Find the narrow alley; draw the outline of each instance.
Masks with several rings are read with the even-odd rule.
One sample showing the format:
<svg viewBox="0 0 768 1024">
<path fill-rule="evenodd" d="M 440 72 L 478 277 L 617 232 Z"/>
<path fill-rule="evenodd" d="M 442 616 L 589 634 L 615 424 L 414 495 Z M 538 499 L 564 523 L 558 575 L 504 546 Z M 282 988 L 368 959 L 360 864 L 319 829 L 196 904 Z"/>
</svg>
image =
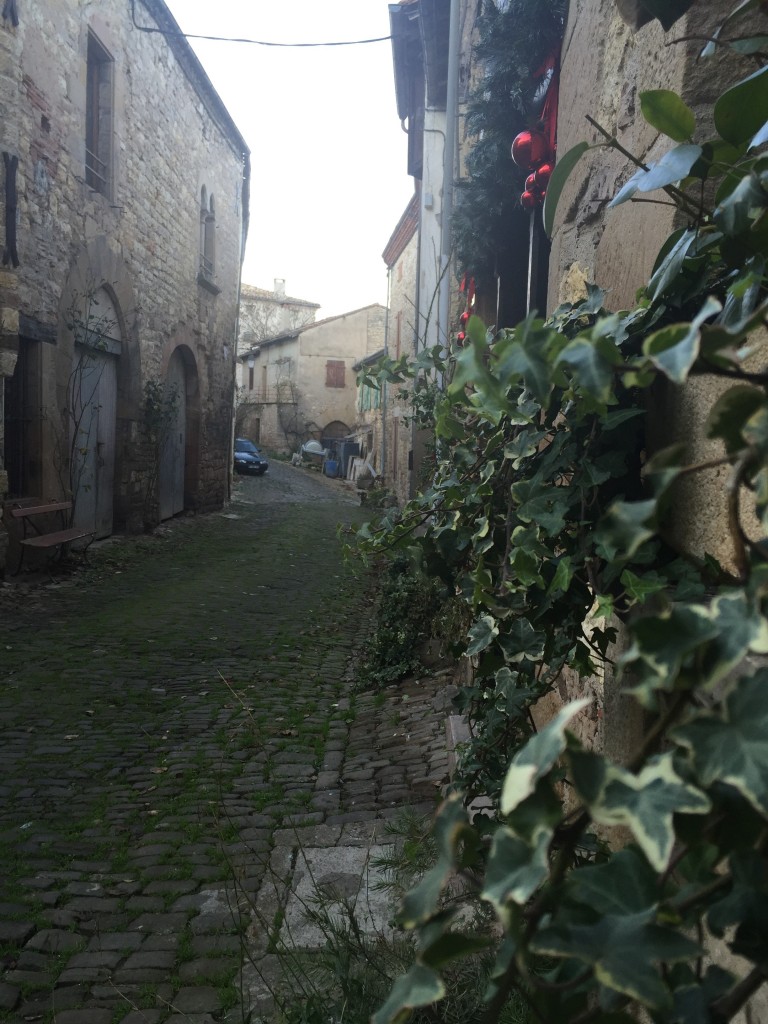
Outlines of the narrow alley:
<svg viewBox="0 0 768 1024">
<path fill-rule="evenodd" d="M 299 847 L 364 847 L 376 841 L 384 821 L 406 806 L 429 812 L 445 778 L 444 706 L 436 679 L 413 683 L 379 697 L 354 692 L 355 659 L 371 619 L 370 581 L 343 562 L 336 526 L 364 516 L 353 495 L 337 482 L 274 461 L 267 477 L 237 480 L 233 500 L 221 513 L 175 520 L 153 537 L 115 540 L 90 552 L 83 570 L 32 586 L 22 576 L 0 587 L 0 685 L 3 689 L 0 758 L 0 1020 L 12 1024 L 35 1019 L 70 1024 L 246 1021 L 262 1007 L 243 981 L 242 964 L 268 952 L 283 914 L 284 897 L 271 886 L 272 904 L 265 896 L 275 863 L 293 864 Z"/>
</svg>

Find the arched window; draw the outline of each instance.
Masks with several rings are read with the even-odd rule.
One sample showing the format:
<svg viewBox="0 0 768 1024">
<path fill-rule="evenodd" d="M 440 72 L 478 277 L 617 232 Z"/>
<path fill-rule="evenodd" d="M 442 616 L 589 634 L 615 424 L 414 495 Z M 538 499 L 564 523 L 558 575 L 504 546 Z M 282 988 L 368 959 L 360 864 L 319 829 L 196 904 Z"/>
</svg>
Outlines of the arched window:
<svg viewBox="0 0 768 1024">
<path fill-rule="evenodd" d="M 201 191 L 200 214 L 200 273 L 208 281 L 213 281 L 215 272 L 215 210 L 213 194 L 208 198 L 206 186 L 202 186 Z"/>
</svg>

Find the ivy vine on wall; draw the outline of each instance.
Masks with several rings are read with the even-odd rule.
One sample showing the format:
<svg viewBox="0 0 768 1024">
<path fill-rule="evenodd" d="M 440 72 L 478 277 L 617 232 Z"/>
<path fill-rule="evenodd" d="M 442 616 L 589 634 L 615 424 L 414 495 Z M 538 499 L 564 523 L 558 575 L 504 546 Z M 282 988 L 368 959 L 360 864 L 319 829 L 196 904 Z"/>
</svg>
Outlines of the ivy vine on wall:
<svg viewBox="0 0 768 1024">
<path fill-rule="evenodd" d="M 436 469 L 430 486 L 410 504 L 358 532 L 360 550 L 402 549 L 463 597 L 474 618 L 463 648 L 476 669 L 460 698 L 476 736 L 464 757 L 461 787 L 444 802 L 435 822 L 437 861 L 402 903 L 400 923 L 418 934 L 418 958 L 373 1020 L 387 1024 L 440 1001 L 447 991 L 441 970 L 449 961 L 476 954 L 479 936 L 466 933 L 457 903 L 444 896 L 456 877 L 496 913 L 495 963 L 486 996 L 489 1022 L 500 1018 L 511 993 L 523 994 L 541 1024 L 621 1024 L 636 1020 L 639 1006 L 658 1024 L 698 1024 L 731 1020 L 768 977 L 768 529 L 768 278 L 768 65 L 764 35 L 749 30 L 759 0 L 744 0 L 706 48 L 725 45 L 753 55 L 756 71 L 724 92 L 713 105 L 715 136 L 700 138 L 692 110 L 670 90 L 642 94 L 642 116 L 669 141 L 668 151 L 653 165 L 640 165 L 612 206 L 664 190 L 685 220 L 665 243 L 635 308 L 610 313 L 597 286 L 580 303 L 562 306 L 546 321 L 531 316 L 513 328 L 489 332 L 476 316 L 467 321 L 465 347 L 450 354 L 422 352 L 417 363 L 382 361 L 374 379 L 395 382 L 436 370 L 449 383 L 413 414 L 434 429 Z M 586 701 L 568 704 L 537 732 L 530 711 L 567 668 L 581 675 L 595 673 L 609 657 L 619 624 L 626 636 L 615 670 L 624 689 L 643 708 L 647 730 L 621 764 L 581 744 L 568 729 Z M 708 415 L 707 434 L 721 443 L 721 456 L 693 465 L 679 444 L 646 456 L 642 434 L 646 393 L 662 380 L 683 388 L 695 374 L 723 380 L 723 393 Z M 725 567 L 709 554 L 697 561 L 669 544 L 665 527 L 680 480 L 719 465 L 731 555 Z M 548 193 L 548 222 L 568 172 L 587 143 L 562 157 Z M 475 794 L 491 795 L 495 813 L 469 819 L 466 802 Z M 708 956 L 713 936 L 742 959 L 725 967 Z M 632 838 L 618 850 L 608 841 L 617 827 Z M 601 145 L 619 147 L 606 131 Z M 745 527 L 747 511 L 759 526 Z"/>
</svg>

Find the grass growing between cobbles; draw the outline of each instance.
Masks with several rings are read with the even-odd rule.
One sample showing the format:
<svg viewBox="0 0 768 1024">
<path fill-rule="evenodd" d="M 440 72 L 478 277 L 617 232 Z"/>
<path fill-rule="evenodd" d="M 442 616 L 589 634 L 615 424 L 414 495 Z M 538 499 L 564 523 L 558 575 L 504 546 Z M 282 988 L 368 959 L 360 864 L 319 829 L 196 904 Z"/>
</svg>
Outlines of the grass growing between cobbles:
<svg viewBox="0 0 768 1024">
<path fill-rule="evenodd" d="M 164 890 L 166 883 L 195 885 L 193 891 L 227 884 L 249 856 L 239 834 L 256 814 L 270 831 L 287 816 L 311 811 L 312 791 L 306 775 L 320 764 L 330 724 L 342 720 L 343 667 L 356 632 L 365 620 L 368 584 L 343 566 L 335 534 L 341 507 L 331 502 L 255 508 L 232 506 L 239 519 L 212 516 L 180 521 L 160 537 L 115 542 L 89 555 L 84 571 L 58 578 L 55 588 L 19 589 L 20 599 L 0 607 L 0 682 L 5 697 L 0 712 L 0 903 L 19 907 L 17 917 L 37 929 L 65 928 L 83 935 L 83 946 L 106 933 L 129 931 L 142 911 L 176 913 L 182 891 Z M 229 952 L 208 980 L 216 987 L 223 1012 L 237 1003 L 234 977 L 240 960 Z M 130 996 L 132 1006 L 156 1008 L 162 987 L 149 982 Z M 177 969 L 199 957 L 192 944 L 201 940 L 184 930 L 178 944 Z M 103 908 L 66 888 L 87 879 L 98 880 Z M 20 1004 L 0 1017 L 15 1024 L 25 1004 L 38 1006 L 27 983 L 20 987 Z M 113 1021 L 123 1020 L 131 1005 L 117 1001 Z M 6 966 L 19 951 L 12 942 L 4 944 Z M 46 887 L 33 891 L 29 880 L 46 876 Z M 190 983 L 170 970 L 173 986 Z M 355 507 L 345 506 L 343 515 L 357 516 Z"/>
</svg>

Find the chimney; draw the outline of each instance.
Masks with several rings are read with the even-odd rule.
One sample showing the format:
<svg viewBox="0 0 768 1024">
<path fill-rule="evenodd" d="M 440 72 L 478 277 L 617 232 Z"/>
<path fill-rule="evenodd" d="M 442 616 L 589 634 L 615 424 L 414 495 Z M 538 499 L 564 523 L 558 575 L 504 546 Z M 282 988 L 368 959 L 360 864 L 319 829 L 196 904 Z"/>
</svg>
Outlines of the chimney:
<svg viewBox="0 0 768 1024">
<path fill-rule="evenodd" d="M 274 293 L 276 297 L 281 299 L 285 297 L 285 279 L 280 278 L 276 278 L 274 281 Z"/>
</svg>

